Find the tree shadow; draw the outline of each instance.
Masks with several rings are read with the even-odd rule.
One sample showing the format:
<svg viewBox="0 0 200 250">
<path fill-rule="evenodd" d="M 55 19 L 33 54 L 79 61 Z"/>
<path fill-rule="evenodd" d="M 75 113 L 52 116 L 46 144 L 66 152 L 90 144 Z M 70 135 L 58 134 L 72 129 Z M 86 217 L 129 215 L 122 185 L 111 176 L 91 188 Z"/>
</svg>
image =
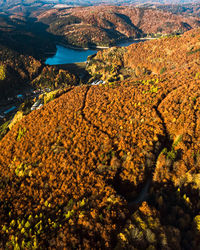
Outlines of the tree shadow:
<svg viewBox="0 0 200 250">
<path fill-rule="evenodd" d="M 0 44 L 23 55 L 32 56 L 37 59 L 41 59 L 43 60 L 48 57 L 48 55 L 56 52 L 56 44 L 63 39 L 61 36 L 54 35 L 48 32 L 49 25 L 45 24 L 41 22 L 38 22 L 36 18 L 23 17 L 22 19 L 14 18 L 10 19 L 9 15 L 3 14 L 5 15 L 0 15 Z"/>
<path fill-rule="evenodd" d="M 149 193 L 145 200 L 146 201 L 141 201 L 133 207 L 129 207 L 130 215 L 123 230 L 121 232 L 122 240 L 119 239 L 118 244 L 115 249 L 129 249 L 133 246 L 139 249 L 182 249 L 186 250 L 195 249 L 199 249 L 200 243 L 199 218 L 199 191 L 197 190 L 190 184 L 185 185 L 180 188 L 175 187 L 172 182 L 159 183 L 157 182 L 151 182 Z"/>
<path fill-rule="evenodd" d="M 162 183 L 153 182 L 150 189 L 150 193 L 148 199 L 148 204 L 153 207 L 159 212 L 160 222 L 162 227 L 166 228 L 166 239 L 169 245 L 173 250 L 172 239 L 172 228 L 178 233 L 179 237 L 179 243 L 182 249 L 199 249 L 200 239 L 200 233 L 197 229 L 195 225 L 195 217 L 198 215 L 199 211 L 198 203 L 199 199 L 199 194 L 198 190 L 193 187 L 192 184 L 184 184 L 181 188 L 175 187 L 172 182 Z"/>
<path fill-rule="evenodd" d="M 66 70 L 78 77 L 80 79 L 80 83 L 86 84 L 89 80 L 91 77 L 91 76 L 87 70 L 86 69 L 86 63 L 84 62 L 82 63 L 78 63 L 62 64 L 54 66 L 58 69 L 61 69 Z M 77 84 L 79 83 L 78 81 Z"/>
<path fill-rule="evenodd" d="M 120 18 L 126 23 L 132 27 L 135 31 L 138 37 L 141 37 L 143 35 L 143 31 L 136 26 L 134 25 L 129 17 L 123 14 L 117 13 L 115 14 Z"/>
</svg>

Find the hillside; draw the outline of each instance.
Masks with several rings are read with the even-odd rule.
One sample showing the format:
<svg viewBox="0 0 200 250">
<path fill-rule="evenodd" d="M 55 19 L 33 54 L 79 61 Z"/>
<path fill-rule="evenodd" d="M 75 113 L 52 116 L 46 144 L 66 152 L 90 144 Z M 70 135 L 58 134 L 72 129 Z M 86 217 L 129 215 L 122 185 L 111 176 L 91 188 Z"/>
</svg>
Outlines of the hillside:
<svg viewBox="0 0 200 250">
<path fill-rule="evenodd" d="M 126 78 L 130 76 L 135 78 L 151 74 L 154 75 L 161 73 L 168 72 L 175 74 L 185 69 L 186 71 L 190 63 L 191 65 L 196 64 L 198 65 L 199 61 L 198 60 L 200 48 L 200 44 L 197 38 L 199 33 L 199 29 L 188 32 L 181 36 L 171 36 L 163 38 L 153 40 L 142 43 L 133 44 L 128 47 L 121 48 L 119 47 L 113 47 L 107 50 L 103 51 L 99 51 L 95 57 L 92 57 L 88 64 L 88 69 L 92 75 L 97 75 L 105 79 L 113 78 L 114 80 L 121 75 Z"/>
<path fill-rule="evenodd" d="M 183 4 L 168 4 L 155 6 L 159 9 L 161 9 L 163 10 L 172 12 L 174 14 L 181 14 L 193 16 L 199 16 L 200 14 L 200 5 L 197 1 L 197 3 Z"/>
<path fill-rule="evenodd" d="M 94 46 L 108 46 L 124 39 L 143 37 L 147 35 L 158 34 L 166 34 L 180 32 L 184 32 L 192 28 L 199 27 L 199 19 L 196 17 L 177 15 L 152 8 L 144 8 L 146 7 L 137 8 L 129 6 L 120 7 L 114 6 L 91 6 L 89 7 L 66 8 L 60 9 L 55 8 L 39 13 L 33 11 L 32 16 L 37 18 L 39 22 L 49 25 L 48 31 L 52 34 L 62 37 L 65 43 L 75 46 L 81 47 Z"/>
<path fill-rule="evenodd" d="M 28 87 L 28 85 L 34 77 L 35 77 L 39 74 L 42 67 L 42 63 L 29 56 L 24 56 L 12 50 L 11 50 L 4 46 L 0 45 L 0 98 L 5 98 L 10 95 L 11 96 L 15 93 L 22 90 L 24 88 Z"/>
<path fill-rule="evenodd" d="M 96 86 L 91 85 L 72 87 L 65 94 L 46 105 L 41 109 L 32 112 L 13 127 L 9 133 L 0 141 L 0 223 L 2 227 L 0 233 L 0 248 L 30 248 L 105 249 L 198 249 L 200 242 L 200 205 L 199 201 L 200 179 L 200 103 L 199 50 L 200 28 L 187 32 L 182 37 L 172 37 L 136 44 L 124 49 L 114 48 L 100 52 L 89 62 L 94 75 L 102 74 L 103 68 L 107 69 L 106 60 L 112 62 L 113 74 L 119 68 L 130 75 L 123 76 L 124 80 L 112 82 L 108 84 Z"/>
<path fill-rule="evenodd" d="M 0 13 L 0 44 L 7 48 L 26 56 L 32 56 L 38 60 L 43 59 L 47 57 L 49 52 L 56 52 L 55 40 L 59 39 L 53 35 L 48 33 L 46 30 L 48 26 L 38 22 L 36 22 L 36 19 L 28 17 L 26 13 L 20 12 L 14 13 L 16 14 L 11 14 L 3 12 L 4 13 Z"/>
<path fill-rule="evenodd" d="M 47 66 L 42 63 L 34 58 L 34 57 L 22 55 L 4 46 L 0 45 L 0 99 L 7 99 L 7 97 L 12 97 L 21 92 L 30 92 L 30 88 L 43 88 L 48 87 L 52 89 L 63 87 L 67 85 L 77 85 L 79 79 L 73 75 L 68 72 L 70 71 L 54 66 Z"/>
<path fill-rule="evenodd" d="M 49 53 L 55 52 L 57 43 L 79 47 L 86 47 L 107 46 L 112 45 L 124 40 L 138 38 L 148 36 L 159 36 L 174 33 L 182 33 L 190 29 L 200 27 L 199 17 L 190 16 L 190 13 L 182 15 L 178 15 L 162 10 L 154 8 L 125 6 L 110 6 L 106 5 L 83 7 L 67 7 L 66 5 L 62 8 L 52 2 L 47 4 L 41 1 L 33 4 L 24 2 L 12 7 L 12 4 L 5 8 L 2 7 L 2 13 L 0 8 L 0 44 L 18 52 L 21 54 L 30 55 L 38 59 L 43 59 L 47 57 Z"/>
</svg>

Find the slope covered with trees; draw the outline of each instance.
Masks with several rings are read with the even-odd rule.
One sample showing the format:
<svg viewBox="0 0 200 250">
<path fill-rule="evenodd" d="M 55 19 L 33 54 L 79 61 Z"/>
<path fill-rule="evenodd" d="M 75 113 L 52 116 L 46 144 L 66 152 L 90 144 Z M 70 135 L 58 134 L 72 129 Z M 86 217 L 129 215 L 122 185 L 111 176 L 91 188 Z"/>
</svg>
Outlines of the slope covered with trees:
<svg viewBox="0 0 200 250">
<path fill-rule="evenodd" d="M 39 21 L 49 25 L 48 31 L 53 34 L 63 38 L 63 41 L 71 45 L 80 47 L 95 46 L 97 45 L 102 46 L 107 46 L 111 44 L 114 44 L 118 41 L 125 39 L 142 37 L 149 34 L 168 34 L 174 32 L 184 32 L 192 28 L 199 27 L 199 19 L 196 17 L 177 15 L 164 11 L 153 8 L 147 8 L 143 7 L 139 8 L 128 6 L 119 7 L 115 6 L 91 6 L 89 7 L 66 8 L 60 9 L 56 8 L 38 13 L 36 12 L 32 14 Z"/>
<path fill-rule="evenodd" d="M 66 86 L 67 85 L 77 85 L 79 81 L 78 78 L 73 75 L 64 69 L 60 69 L 55 66 L 45 66 L 42 62 L 37 60 L 31 56 L 26 56 L 18 53 L 4 46 L 0 46 L 0 98 L 4 99 L 11 95 L 11 97 L 22 91 L 26 90 L 28 91 L 32 88 L 41 88 L 49 87 L 53 89 Z"/>
<path fill-rule="evenodd" d="M 130 76 L 135 78 L 151 74 L 161 74 L 169 72 L 174 73 L 178 73 L 179 70 L 183 70 L 188 68 L 188 65 L 198 64 L 199 57 L 200 45 L 198 38 L 199 34 L 199 28 L 188 32 L 182 35 L 176 36 L 171 36 L 153 40 L 142 43 L 133 44 L 128 47 L 121 48 L 119 47 L 113 47 L 107 50 L 102 51 L 98 51 L 97 55 L 89 60 L 87 69 L 94 75 L 98 75 L 106 79 L 113 76 L 118 76 L 119 78 L 120 73 L 124 75 L 125 78 Z"/>
<path fill-rule="evenodd" d="M 192 3 L 178 4 L 167 4 L 155 6 L 159 9 L 162 9 L 166 11 L 169 11 L 175 14 L 181 14 L 195 16 L 199 16 L 200 14 L 200 5 L 197 1 L 196 3 Z"/>
<path fill-rule="evenodd" d="M 14 51 L 27 56 L 33 56 L 39 60 L 48 57 L 48 53 L 51 52 L 51 53 L 56 51 L 55 41 L 57 38 L 53 35 L 48 33 L 46 30 L 48 26 L 38 22 L 37 23 L 35 18 L 30 18 L 28 12 L 21 10 L 23 11 L 16 11 L 16 13 L 0 12 L 0 44 Z"/>
<path fill-rule="evenodd" d="M 12 95 L 23 88 L 28 86 L 28 84 L 37 74 L 38 76 L 41 66 L 41 62 L 40 62 L 36 60 L 32 57 L 20 55 L 20 54 L 12 50 L 11 50 L 4 46 L 0 46 L 0 97 L 3 98 L 7 97 L 9 95 L 13 96 Z"/>
<path fill-rule="evenodd" d="M 125 79 L 104 85 L 94 86 L 88 85 L 69 88 L 67 93 L 38 110 L 34 111 L 14 126 L 11 130 L 0 142 L 0 246 L 13 248 L 57 248 L 80 249 L 84 248 L 123 249 L 175 249 L 198 249 L 200 242 L 200 205 L 199 201 L 200 179 L 199 167 L 200 161 L 200 108 L 199 47 L 200 29 L 185 33 L 182 37 L 167 38 L 134 45 L 122 50 L 116 48 L 100 52 L 92 59 L 94 64 L 108 60 L 115 66 L 119 66 L 119 60 L 128 73 L 133 72 Z M 144 68 L 149 70 L 136 73 L 135 68 Z M 159 64 L 166 70 L 160 71 Z M 150 52 L 150 48 L 155 48 L 154 53 Z M 117 57 L 120 51 L 121 57 Z M 182 56 L 180 60 L 178 52 Z M 157 71 L 152 69 L 158 67 Z M 169 61 L 172 56 L 173 61 Z"/>
</svg>

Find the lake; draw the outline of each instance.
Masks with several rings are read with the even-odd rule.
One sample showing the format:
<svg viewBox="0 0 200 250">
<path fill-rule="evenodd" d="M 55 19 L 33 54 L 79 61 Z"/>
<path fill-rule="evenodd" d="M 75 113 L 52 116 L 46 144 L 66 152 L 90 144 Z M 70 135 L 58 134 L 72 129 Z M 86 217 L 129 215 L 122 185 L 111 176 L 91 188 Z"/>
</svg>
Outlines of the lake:
<svg viewBox="0 0 200 250">
<path fill-rule="evenodd" d="M 56 54 L 52 57 L 48 58 L 45 62 L 45 64 L 52 65 L 64 64 L 71 63 L 75 63 L 82 62 L 86 61 L 88 56 L 96 53 L 98 51 L 89 49 L 88 50 L 78 49 L 73 49 L 57 45 L 57 50 Z"/>
<path fill-rule="evenodd" d="M 58 45 L 56 46 L 57 50 L 56 54 L 52 57 L 48 57 L 50 58 L 46 59 L 45 64 L 50 65 L 66 64 L 75 63 L 84 62 L 86 61 L 88 56 L 96 53 L 97 51 L 98 50 L 88 49 L 87 50 L 81 49 L 74 49 L 65 47 Z M 116 45 L 122 47 L 127 46 L 133 43 L 137 43 L 140 41 L 138 40 L 134 40 L 130 41 L 125 41 L 118 44 Z"/>
</svg>

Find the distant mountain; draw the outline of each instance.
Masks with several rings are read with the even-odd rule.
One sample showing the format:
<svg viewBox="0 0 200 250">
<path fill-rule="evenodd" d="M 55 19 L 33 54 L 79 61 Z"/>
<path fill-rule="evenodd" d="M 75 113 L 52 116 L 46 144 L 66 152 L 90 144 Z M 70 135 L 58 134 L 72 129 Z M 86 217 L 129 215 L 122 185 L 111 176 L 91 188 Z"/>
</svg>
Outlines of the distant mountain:
<svg viewBox="0 0 200 250">
<path fill-rule="evenodd" d="M 96 46 L 108 46 L 124 39 L 144 37 L 145 35 L 166 34 L 178 32 L 181 33 L 193 28 L 199 27 L 200 25 L 199 18 L 195 17 L 188 17 L 181 15 L 176 15 L 169 12 L 153 8 L 124 6 L 119 7 L 117 6 L 92 6 L 88 7 L 65 8 L 59 9 L 55 8 L 45 11 L 35 12 L 31 13 L 33 17 L 37 18 L 39 22 L 49 25 L 48 32 L 62 38 L 64 42 L 70 45 L 81 47 Z"/>
<path fill-rule="evenodd" d="M 200 16 L 200 4 L 198 3 L 194 4 L 195 3 L 191 4 L 170 4 L 160 5 L 156 5 L 156 8 L 161 9 L 165 11 L 169 11 L 173 13 L 174 14 L 193 15 L 191 16 Z"/>
<path fill-rule="evenodd" d="M 121 5 L 125 5 L 134 4 L 138 5 L 143 4 L 152 4 L 150 3 L 156 4 L 154 3 L 161 4 L 178 4 L 189 3 L 193 3 L 196 1 L 190 0 L 155 0 L 151 1 L 145 0 L 105 0 L 102 1 L 98 0 L 77 0 L 73 1 L 69 0 L 0 0 L 0 7 L 9 8 L 7 7 L 12 7 L 20 5 L 24 6 L 37 5 L 39 6 L 49 4 L 53 5 L 62 4 L 66 4 L 72 6 L 84 6 L 93 5 L 104 4 Z"/>
<path fill-rule="evenodd" d="M 192 17 L 189 11 L 184 12 L 172 11 L 171 5 L 151 5 L 151 7 L 115 6 L 108 5 L 79 7 L 71 7 L 68 5 L 62 5 L 62 2 L 56 2 L 52 1 L 48 2 L 38 1 L 1 1 L 2 4 L 7 4 L 0 12 L 0 44 L 4 45 L 20 53 L 33 56 L 38 59 L 44 59 L 48 52 L 52 52 L 56 49 L 55 44 L 58 43 L 79 47 L 86 47 L 107 46 L 114 45 L 123 40 L 143 37 L 148 36 L 156 36 L 164 34 L 178 33 L 182 33 L 190 29 L 200 27 L 200 21 L 198 15 L 198 5 L 192 9 L 197 15 Z M 164 6 L 171 11 L 163 10 Z"/>
<path fill-rule="evenodd" d="M 55 51 L 55 42 L 78 47 L 106 46 L 113 45 L 120 41 L 127 39 L 140 38 L 148 35 L 152 36 L 160 34 L 181 33 L 193 28 L 197 28 L 200 24 L 198 16 L 193 17 L 189 14 L 181 13 L 177 14 L 170 13 L 173 12 L 160 9 L 162 5 L 159 6 L 151 5 L 151 7 L 115 6 L 108 5 L 79 7 L 71 7 L 67 5 L 58 4 L 53 1 L 48 2 L 38 1 L 6 1 L 7 7 L 2 8 L 2 12 L 0 12 L 0 42 L 20 52 L 32 55 L 37 58 L 44 58 L 44 53 L 51 51 Z"/>
</svg>

